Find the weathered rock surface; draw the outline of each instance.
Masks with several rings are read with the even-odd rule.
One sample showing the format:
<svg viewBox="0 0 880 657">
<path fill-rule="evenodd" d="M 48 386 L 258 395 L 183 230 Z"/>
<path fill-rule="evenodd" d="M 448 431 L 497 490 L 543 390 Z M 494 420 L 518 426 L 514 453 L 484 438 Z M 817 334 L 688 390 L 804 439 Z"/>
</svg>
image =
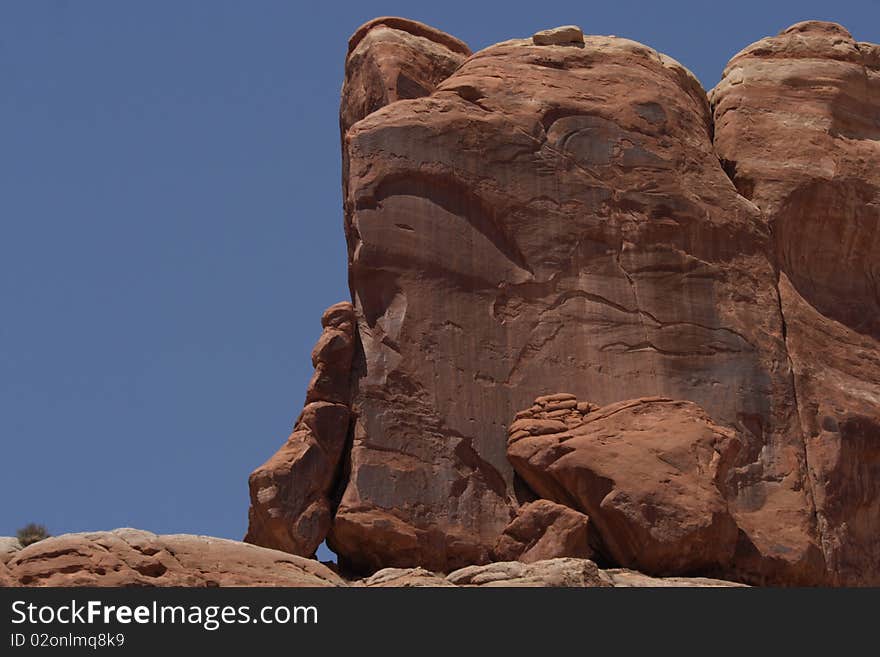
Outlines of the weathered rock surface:
<svg viewBox="0 0 880 657">
<path fill-rule="evenodd" d="M 466 44 L 440 31 L 416 21 L 392 17 L 384 17 L 372 20 L 360 27 L 350 39 L 345 67 L 345 80 L 340 115 L 340 124 L 343 134 L 357 121 L 386 105 L 395 101 L 427 96 L 471 54 Z"/>
<path fill-rule="evenodd" d="M 322 316 L 323 332 L 313 350 L 312 359 L 315 371 L 308 388 L 305 406 L 284 446 L 264 464 L 252 473 L 249 480 L 251 503 L 249 514 L 249 528 L 244 541 L 304 556 L 312 556 L 329 531 L 332 515 L 331 498 L 349 433 L 350 406 L 350 373 L 355 344 L 353 307 L 347 301 L 329 307 Z"/>
<path fill-rule="evenodd" d="M 0 564 L 4 564 L 17 552 L 22 549 L 21 544 L 17 538 L 13 537 L 0 537 Z"/>
<path fill-rule="evenodd" d="M 354 582 L 354 586 L 378 587 L 382 588 L 391 587 L 397 588 L 426 587 L 454 587 L 455 585 L 448 581 L 444 575 L 436 573 L 420 568 L 410 568 L 406 569 L 396 568 L 388 568 L 378 571 L 368 578 Z"/>
<path fill-rule="evenodd" d="M 15 583 L 11 574 L 6 566 L 6 562 L 10 560 L 17 551 L 21 550 L 21 545 L 17 538 L 13 537 L 0 537 L 0 586 L 11 586 Z"/>
<path fill-rule="evenodd" d="M 810 20 L 751 45 L 732 58 L 712 95 L 717 150 L 741 193 L 755 203 L 772 229 L 779 272 L 779 288 L 805 461 L 809 475 L 803 484 L 817 515 L 814 530 L 822 556 L 812 579 L 837 584 L 880 583 L 880 277 L 880 45 L 856 42 L 842 26 Z M 781 524 L 763 527 L 764 542 L 772 542 Z"/>
<path fill-rule="evenodd" d="M 710 99 L 695 78 L 677 62 L 639 43 L 612 37 L 585 36 L 573 25 L 497 44 L 473 55 L 455 38 L 410 20 L 383 18 L 364 25 L 351 39 L 341 109 L 345 225 L 356 330 L 343 402 L 346 441 L 336 479 L 292 448 L 251 492 L 259 519 L 259 543 L 305 554 L 326 535 L 344 569 L 366 574 L 388 567 L 444 572 L 501 558 L 541 559 L 582 544 L 577 513 L 586 514 L 587 543 L 601 543 L 601 558 L 659 573 L 710 573 L 759 584 L 880 584 L 880 135 L 880 50 L 830 23 L 804 22 L 745 49 L 731 61 Z M 317 510 L 306 511 L 287 479 L 304 481 Z M 535 493 L 569 509 L 550 512 Z"/>
<path fill-rule="evenodd" d="M 499 561 L 509 561 L 518 560 L 526 563 L 561 557 L 590 558 L 593 554 L 590 539 L 589 517 L 569 507 L 544 499 L 540 499 L 522 506 L 518 511 L 516 517 L 505 529 L 493 549 L 493 557 Z"/>
<path fill-rule="evenodd" d="M 159 535 L 136 529 L 118 529 L 113 531 L 69 534 L 48 538 L 17 551 L 7 563 L 9 585 L 32 586 L 177 586 L 197 587 L 218 586 L 271 586 L 306 587 L 346 586 L 345 582 L 327 567 L 313 560 L 240 542 L 211 537 L 187 535 Z"/>
<path fill-rule="evenodd" d="M 609 578 L 614 587 L 627 588 L 631 587 L 672 588 L 695 588 L 713 588 L 746 587 L 747 585 L 731 581 L 700 577 L 671 577 L 665 578 L 651 577 L 635 571 L 624 569 L 611 569 L 602 571 L 605 576 Z"/>
<path fill-rule="evenodd" d="M 647 398 L 621 402 L 596 409 L 583 405 L 560 410 L 538 402 L 511 425 L 508 453 L 514 467 L 536 493 L 584 512 L 598 532 L 602 550 L 610 562 L 656 574 L 676 574 L 723 570 L 732 561 L 738 541 L 738 529 L 725 498 L 733 465 L 742 445 L 735 433 L 716 424 L 694 403 L 660 398 Z"/>
<path fill-rule="evenodd" d="M 707 580 L 683 578 L 672 580 L 650 578 L 632 571 L 600 571 L 592 561 L 581 559 L 554 559 L 525 564 L 518 562 L 497 563 L 462 570 L 447 576 L 420 568 L 404 569 L 386 568 L 365 579 L 348 581 L 317 561 L 236 541 L 204 536 L 182 535 L 158 535 L 137 529 L 118 529 L 112 531 L 68 534 L 50 538 L 9 554 L 8 568 L 0 559 L 0 586 L 34 586 L 164 587 L 175 586 L 198 587 L 229 586 L 320 587 L 445 587 L 468 586 L 681 586 L 736 585 L 730 582 L 706 584 Z"/>
<path fill-rule="evenodd" d="M 557 558 L 531 563 L 523 563 L 518 561 L 500 562 L 466 567 L 450 573 L 446 579 L 458 586 L 527 587 L 605 587 L 612 586 L 611 582 L 598 568 L 594 562 L 585 559 Z"/>
<path fill-rule="evenodd" d="M 697 402 L 718 422 L 745 431 L 742 492 L 752 505 L 790 508 L 793 536 L 777 541 L 778 550 L 796 561 L 811 544 L 807 530 L 813 514 L 803 491 L 804 467 L 768 232 L 756 207 L 738 194 L 713 152 L 711 116 L 704 91 L 686 68 L 651 49 L 624 39 L 588 36 L 583 48 L 535 46 L 532 39 L 503 42 L 471 56 L 428 97 L 390 104 L 355 123 L 344 135 L 345 201 L 351 284 L 364 356 L 356 359 L 355 423 L 350 475 L 330 536 L 331 545 L 352 568 L 414 565 L 442 571 L 486 560 L 518 508 L 513 473 L 504 450 L 509 419 L 538 395 L 562 388 L 603 405 L 638 396 L 660 395 Z"/>
</svg>

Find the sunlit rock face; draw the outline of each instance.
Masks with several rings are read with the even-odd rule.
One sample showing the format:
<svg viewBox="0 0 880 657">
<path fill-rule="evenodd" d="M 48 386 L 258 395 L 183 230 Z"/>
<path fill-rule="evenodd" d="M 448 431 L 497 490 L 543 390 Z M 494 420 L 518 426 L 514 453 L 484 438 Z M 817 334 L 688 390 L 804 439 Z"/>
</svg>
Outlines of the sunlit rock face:
<svg viewBox="0 0 880 657">
<path fill-rule="evenodd" d="M 809 20 L 749 46 L 731 60 L 712 96 L 716 127 L 715 146 L 741 193 L 759 206 L 766 222 L 772 227 L 788 353 L 792 365 L 798 413 L 809 476 L 805 484 L 816 510 L 815 531 L 831 582 L 838 584 L 880 583 L 880 277 L 880 45 L 855 41 L 846 29 L 833 24 Z"/>
<path fill-rule="evenodd" d="M 515 413 L 543 393 L 565 390 L 600 404 L 655 394 L 696 401 L 716 420 L 741 428 L 747 439 L 741 481 L 744 507 L 786 506 L 794 509 L 791 525 L 804 534 L 812 513 L 803 491 L 804 464 L 782 327 L 769 231 L 757 207 L 739 194 L 714 154 L 710 108 L 701 86 L 685 68 L 654 50 L 625 39 L 589 36 L 582 41 L 538 46 L 533 39 L 503 42 L 473 55 L 427 97 L 390 103 L 352 125 L 343 136 L 347 176 L 344 185 L 351 286 L 363 352 L 356 364 L 355 421 L 350 476 L 334 522 L 331 541 L 339 552 L 362 567 L 419 565 L 447 569 L 485 560 L 517 507 L 513 473 L 505 453 L 507 427 Z M 800 534 L 779 549 L 801 554 L 810 541 Z"/>
<path fill-rule="evenodd" d="M 351 301 L 350 350 L 327 379 L 331 396 L 308 397 L 339 408 L 339 421 L 309 422 L 252 479 L 252 537 L 261 544 L 306 555 L 325 537 L 347 572 L 368 573 L 393 566 L 446 572 L 495 560 L 594 556 L 604 564 L 638 568 L 651 575 L 706 575 L 769 584 L 880 584 L 880 51 L 832 23 L 804 22 L 742 50 L 709 95 L 682 65 L 642 44 L 562 26 L 475 52 L 452 36 L 407 19 L 381 18 L 362 26 L 350 40 L 341 108 L 343 192 Z M 310 462 L 314 442 L 332 458 Z M 537 433 L 513 439 L 527 418 Z"/>
</svg>

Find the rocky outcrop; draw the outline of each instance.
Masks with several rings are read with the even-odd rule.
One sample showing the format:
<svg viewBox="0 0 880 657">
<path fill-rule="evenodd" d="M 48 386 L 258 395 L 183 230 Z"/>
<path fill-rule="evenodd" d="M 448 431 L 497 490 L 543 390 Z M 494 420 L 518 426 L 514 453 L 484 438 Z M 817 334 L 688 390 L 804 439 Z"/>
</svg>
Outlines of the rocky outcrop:
<svg viewBox="0 0 880 657">
<path fill-rule="evenodd" d="M 352 568 L 416 565 L 443 571 L 486 561 L 519 505 L 505 448 L 509 419 L 537 395 L 562 388 L 603 405 L 638 396 L 660 395 L 697 402 L 716 422 L 744 429 L 743 468 L 767 458 L 741 487 L 751 502 L 790 509 L 792 534 L 774 545 L 796 562 L 811 545 L 807 528 L 814 514 L 803 491 L 804 470 L 768 232 L 756 207 L 738 194 L 713 152 L 711 115 L 704 91 L 686 68 L 653 50 L 623 38 L 586 36 L 583 45 L 535 45 L 534 39 L 506 41 L 472 55 L 428 97 L 390 104 L 355 123 L 344 135 L 345 201 L 351 283 L 363 353 L 356 366 L 355 422 L 350 476 L 331 531 L 330 544 Z"/>
<path fill-rule="evenodd" d="M 382 107 L 396 101 L 427 96 L 471 54 L 466 44 L 440 31 L 416 21 L 392 17 L 384 17 L 372 20 L 360 27 L 350 39 L 345 66 L 345 78 L 340 115 L 340 124 L 343 134 L 356 122 Z"/>
<path fill-rule="evenodd" d="M 26 586 L 94 586 L 109 587 L 132 586 L 175 586 L 198 587 L 221 586 L 260 586 L 313 587 L 344 586 L 345 582 L 327 567 L 316 561 L 227 539 L 188 535 L 158 535 L 137 529 L 118 529 L 112 531 L 69 534 L 45 539 L 15 552 L 6 563 L 9 585 Z"/>
<path fill-rule="evenodd" d="M 517 560 L 525 563 L 561 557 L 591 558 L 594 552 L 590 544 L 590 530 L 589 517 L 569 507 L 544 499 L 540 499 L 520 507 L 515 518 L 505 529 L 493 549 L 493 557 L 499 561 L 510 561 Z"/>
<path fill-rule="evenodd" d="M 564 587 L 570 588 L 617 587 L 740 587 L 745 585 L 736 582 L 707 578 L 672 577 L 668 578 L 651 577 L 636 571 L 624 569 L 601 570 L 590 560 L 575 558 L 554 558 L 532 562 L 527 564 L 520 561 L 504 561 L 464 568 L 453 572 L 446 576 L 419 568 L 405 569 L 391 568 L 383 569 L 366 579 L 353 582 L 353 586 L 382 587 Z"/>
<path fill-rule="evenodd" d="M 625 588 L 637 587 L 666 588 L 719 588 L 744 587 L 748 585 L 730 581 L 701 577 L 669 577 L 665 578 L 651 577 L 639 572 L 625 569 L 609 569 L 602 572 L 610 581 L 614 587 Z"/>
<path fill-rule="evenodd" d="M 226 587 L 230 586 L 317 587 L 371 587 L 546 586 L 589 587 L 596 586 L 675 586 L 738 585 L 732 582 L 707 584 L 705 580 L 682 578 L 671 580 L 651 578 L 633 571 L 602 571 L 591 561 L 583 559 L 550 559 L 533 563 L 503 562 L 469 568 L 446 575 L 421 568 L 405 569 L 385 568 L 364 579 L 346 581 L 328 567 L 314 560 L 227 539 L 188 535 L 158 535 L 137 529 L 118 529 L 111 531 L 69 534 L 50 538 L 13 552 L 0 552 L 0 586 L 105 587 Z M 0 536 L 0 551 L 6 540 Z M 8 557 L 8 570 L 3 560 Z"/>
<path fill-rule="evenodd" d="M 598 568 L 594 562 L 584 559 L 559 558 L 529 563 L 514 561 L 493 563 L 486 565 L 470 566 L 450 573 L 447 580 L 458 586 L 525 587 L 608 587 L 613 585 Z"/>
<path fill-rule="evenodd" d="M 248 531 L 244 541 L 304 556 L 312 556 L 329 531 L 332 515 L 332 497 L 349 433 L 350 407 L 350 373 L 355 344 L 353 308 L 350 303 L 342 302 L 328 308 L 322 316 L 323 331 L 311 354 L 315 371 L 307 389 L 306 404 L 287 441 L 277 453 L 251 474 L 249 481 L 251 502 Z"/>
<path fill-rule="evenodd" d="M 560 403 L 546 402 L 540 398 L 511 425 L 507 452 L 515 469 L 536 493 L 587 514 L 601 541 L 600 548 L 609 562 L 655 574 L 671 575 L 724 570 L 732 561 L 738 541 L 738 528 L 726 501 L 732 467 L 743 444 L 733 431 L 716 425 L 696 404 L 662 398 L 649 398 L 626 401 L 599 408 L 569 398 Z M 561 404 L 569 407 L 550 411 Z"/>
<path fill-rule="evenodd" d="M 366 579 L 354 582 L 354 586 L 388 588 L 455 587 L 443 574 L 435 573 L 418 567 L 405 569 L 397 568 L 387 568 L 378 571 Z"/>
<path fill-rule="evenodd" d="M 353 304 L 350 365 L 336 380 L 344 396 L 327 400 L 339 413 L 317 430 L 311 425 L 252 477 L 251 541 L 307 555 L 326 536 L 345 570 L 365 574 L 393 567 L 381 577 L 422 583 L 432 574 L 514 558 L 521 562 L 592 555 L 604 562 L 662 574 L 713 574 L 758 584 L 880 584 L 880 178 L 880 50 L 831 23 L 801 23 L 736 54 L 710 97 L 686 68 L 661 53 L 626 39 L 586 35 L 571 25 L 496 44 L 472 55 L 460 41 L 417 22 L 383 17 L 364 25 L 351 39 L 341 109 L 345 227 Z M 322 430 L 346 437 L 336 461 L 309 454 Z"/>
<path fill-rule="evenodd" d="M 880 341 L 880 45 L 856 42 L 845 28 L 832 23 L 808 21 L 747 47 L 730 61 L 718 86 L 712 92 L 716 149 L 742 195 L 757 205 L 772 232 L 779 279 L 780 300 L 806 470 L 804 488 L 816 512 L 814 528 L 828 584 L 880 583 Z M 763 531 L 767 542 L 782 530 L 778 529 Z"/>
</svg>

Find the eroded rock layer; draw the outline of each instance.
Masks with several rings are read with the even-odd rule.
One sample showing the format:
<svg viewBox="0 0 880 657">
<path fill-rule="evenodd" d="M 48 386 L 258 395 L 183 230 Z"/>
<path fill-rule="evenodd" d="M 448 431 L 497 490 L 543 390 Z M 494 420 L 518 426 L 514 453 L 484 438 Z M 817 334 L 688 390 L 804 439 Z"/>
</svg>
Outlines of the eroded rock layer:
<svg viewBox="0 0 880 657">
<path fill-rule="evenodd" d="M 504 42 L 472 55 L 428 97 L 388 104 L 353 125 L 343 137 L 347 176 L 344 187 L 351 284 L 364 358 L 356 364 L 355 424 L 350 477 L 331 532 L 331 543 L 354 567 L 413 566 L 446 569 L 484 561 L 517 510 L 513 473 L 504 450 L 510 418 L 537 395 L 562 388 L 601 404 L 655 394 L 696 401 L 714 419 L 744 431 L 742 494 L 754 504 L 786 509 L 793 535 L 773 545 L 787 559 L 804 560 L 813 513 L 803 491 L 804 466 L 767 227 L 756 207 L 738 194 L 713 153 L 710 111 L 703 89 L 685 68 L 654 50 L 625 39 L 589 36 L 540 46 L 533 39 Z"/>
<path fill-rule="evenodd" d="M 331 570 L 317 561 L 236 541 L 211 537 L 187 535 L 157 535 L 146 531 L 126 528 L 109 531 L 69 534 L 48 538 L 11 553 L 6 563 L 7 579 L 3 586 L 94 586 L 111 587 L 130 586 L 189 587 L 234 586 L 314 587 L 345 586 L 345 582 Z"/>
<path fill-rule="evenodd" d="M 112 531 L 67 534 L 40 541 L 23 549 L 13 544 L 14 539 L 0 538 L 0 586 L 170 587 L 264 586 L 285 587 L 444 587 L 467 586 L 543 587 L 644 586 L 738 586 L 738 583 L 689 578 L 657 579 L 632 571 L 602 571 L 591 560 L 571 558 L 542 560 L 529 564 L 514 561 L 471 567 L 447 575 L 420 568 L 404 569 L 386 568 L 367 578 L 352 580 L 343 579 L 327 566 L 316 561 L 245 543 L 212 537 L 187 535 L 158 535 L 137 529 L 117 529 Z"/>
<path fill-rule="evenodd" d="M 430 575 L 508 558 L 527 561 L 598 554 L 603 560 L 655 574 L 711 573 L 757 584 L 880 584 L 880 99 L 880 47 L 855 41 L 840 25 L 807 21 L 750 46 L 734 57 L 710 98 L 684 66 L 645 46 L 625 39 L 586 35 L 571 25 L 497 44 L 472 55 L 462 42 L 420 23 L 383 17 L 361 27 L 350 41 L 341 111 L 344 210 L 353 311 L 349 370 L 337 379 L 346 391 L 339 433 L 348 437 L 335 468 L 311 465 L 300 437 L 252 482 L 252 530 L 262 544 L 309 555 L 324 535 L 346 569 L 368 573 L 393 566 L 382 581 L 426 582 Z"/>
<path fill-rule="evenodd" d="M 815 504 L 817 538 L 830 582 L 838 584 L 880 583 L 880 276 L 880 45 L 856 42 L 847 30 L 836 24 L 812 21 L 801 23 L 746 48 L 732 59 L 712 95 L 716 125 L 715 146 L 741 193 L 757 205 L 773 232 L 788 356 L 792 366 L 798 416 L 803 435 L 803 452 L 809 475 L 804 487 Z"/>
</svg>

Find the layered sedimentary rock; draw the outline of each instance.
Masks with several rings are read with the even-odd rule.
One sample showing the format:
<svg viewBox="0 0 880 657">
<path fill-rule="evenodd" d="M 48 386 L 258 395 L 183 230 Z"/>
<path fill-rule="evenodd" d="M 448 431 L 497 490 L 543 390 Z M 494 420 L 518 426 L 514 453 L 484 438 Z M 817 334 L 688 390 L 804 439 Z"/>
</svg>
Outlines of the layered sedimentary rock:
<svg viewBox="0 0 880 657">
<path fill-rule="evenodd" d="M 188 535 L 158 535 L 137 529 L 119 529 L 111 531 L 71 534 L 45 539 L 15 552 L 5 564 L 8 571 L 6 586 L 161 586 L 207 587 L 212 586 L 258 586 L 313 587 L 344 586 L 345 582 L 330 569 L 316 561 L 227 539 Z"/>
<path fill-rule="evenodd" d="M 804 492 L 804 465 L 767 226 L 755 206 L 738 194 L 713 153 L 711 117 L 704 90 L 685 68 L 654 50 L 625 39 L 589 36 L 562 44 L 538 45 L 534 39 L 506 41 L 472 55 L 428 97 L 392 103 L 356 122 L 344 135 L 345 201 L 351 285 L 364 357 L 356 359 L 355 423 L 349 480 L 331 531 L 331 545 L 355 568 L 420 565 L 443 570 L 485 561 L 519 506 L 513 473 L 505 452 L 508 423 L 538 395 L 562 389 L 600 404 L 655 394 L 697 402 L 716 421 L 743 430 L 741 495 L 752 507 L 784 510 L 790 534 L 756 549 L 773 551 L 798 564 L 810 559 L 812 510 Z"/>
<path fill-rule="evenodd" d="M 740 532 L 726 500 L 734 462 L 742 445 L 734 431 L 717 425 L 696 404 L 662 398 L 645 398 L 616 403 L 599 408 L 570 399 L 566 409 L 552 410 L 538 402 L 511 425 L 508 452 L 514 468 L 537 494 L 586 513 L 598 533 L 598 548 L 611 563 L 663 575 L 724 571 L 732 563 Z"/>
<path fill-rule="evenodd" d="M 306 394 L 306 403 L 287 441 L 278 452 L 251 474 L 249 481 L 251 504 L 249 512 L 249 526 L 245 541 L 304 556 L 312 556 L 329 531 L 332 515 L 331 499 L 349 432 L 350 406 L 350 369 L 355 346 L 353 307 L 347 301 L 329 307 L 322 316 L 323 331 L 311 355 L 315 370 Z"/>
<path fill-rule="evenodd" d="M 501 559 L 539 560 L 591 550 L 608 563 L 641 568 L 651 574 L 708 573 L 760 584 L 864 584 L 880 582 L 880 143 L 880 50 L 831 23 L 807 22 L 756 43 L 734 57 L 710 98 L 685 67 L 646 46 L 624 39 L 586 35 L 572 25 L 497 44 L 474 54 L 454 38 L 411 20 L 382 18 L 364 25 L 351 39 L 342 98 L 343 191 L 355 349 L 333 378 L 346 393 L 334 425 L 346 438 L 336 460 L 310 462 L 301 437 L 253 477 L 250 540 L 307 555 L 325 535 L 346 570 L 367 573 L 393 566 L 379 580 L 424 583 L 431 575 Z"/>
<path fill-rule="evenodd" d="M 817 539 L 831 584 L 880 583 L 880 276 L 880 45 L 856 42 L 847 30 L 836 24 L 812 21 L 799 24 L 747 47 L 730 61 L 712 95 L 716 128 L 715 147 L 741 193 L 759 207 L 773 234 L 773 248 L 778 262 L 780 295 L 807 472 L 804 488 L 815 506 Z"/>
</svg>

